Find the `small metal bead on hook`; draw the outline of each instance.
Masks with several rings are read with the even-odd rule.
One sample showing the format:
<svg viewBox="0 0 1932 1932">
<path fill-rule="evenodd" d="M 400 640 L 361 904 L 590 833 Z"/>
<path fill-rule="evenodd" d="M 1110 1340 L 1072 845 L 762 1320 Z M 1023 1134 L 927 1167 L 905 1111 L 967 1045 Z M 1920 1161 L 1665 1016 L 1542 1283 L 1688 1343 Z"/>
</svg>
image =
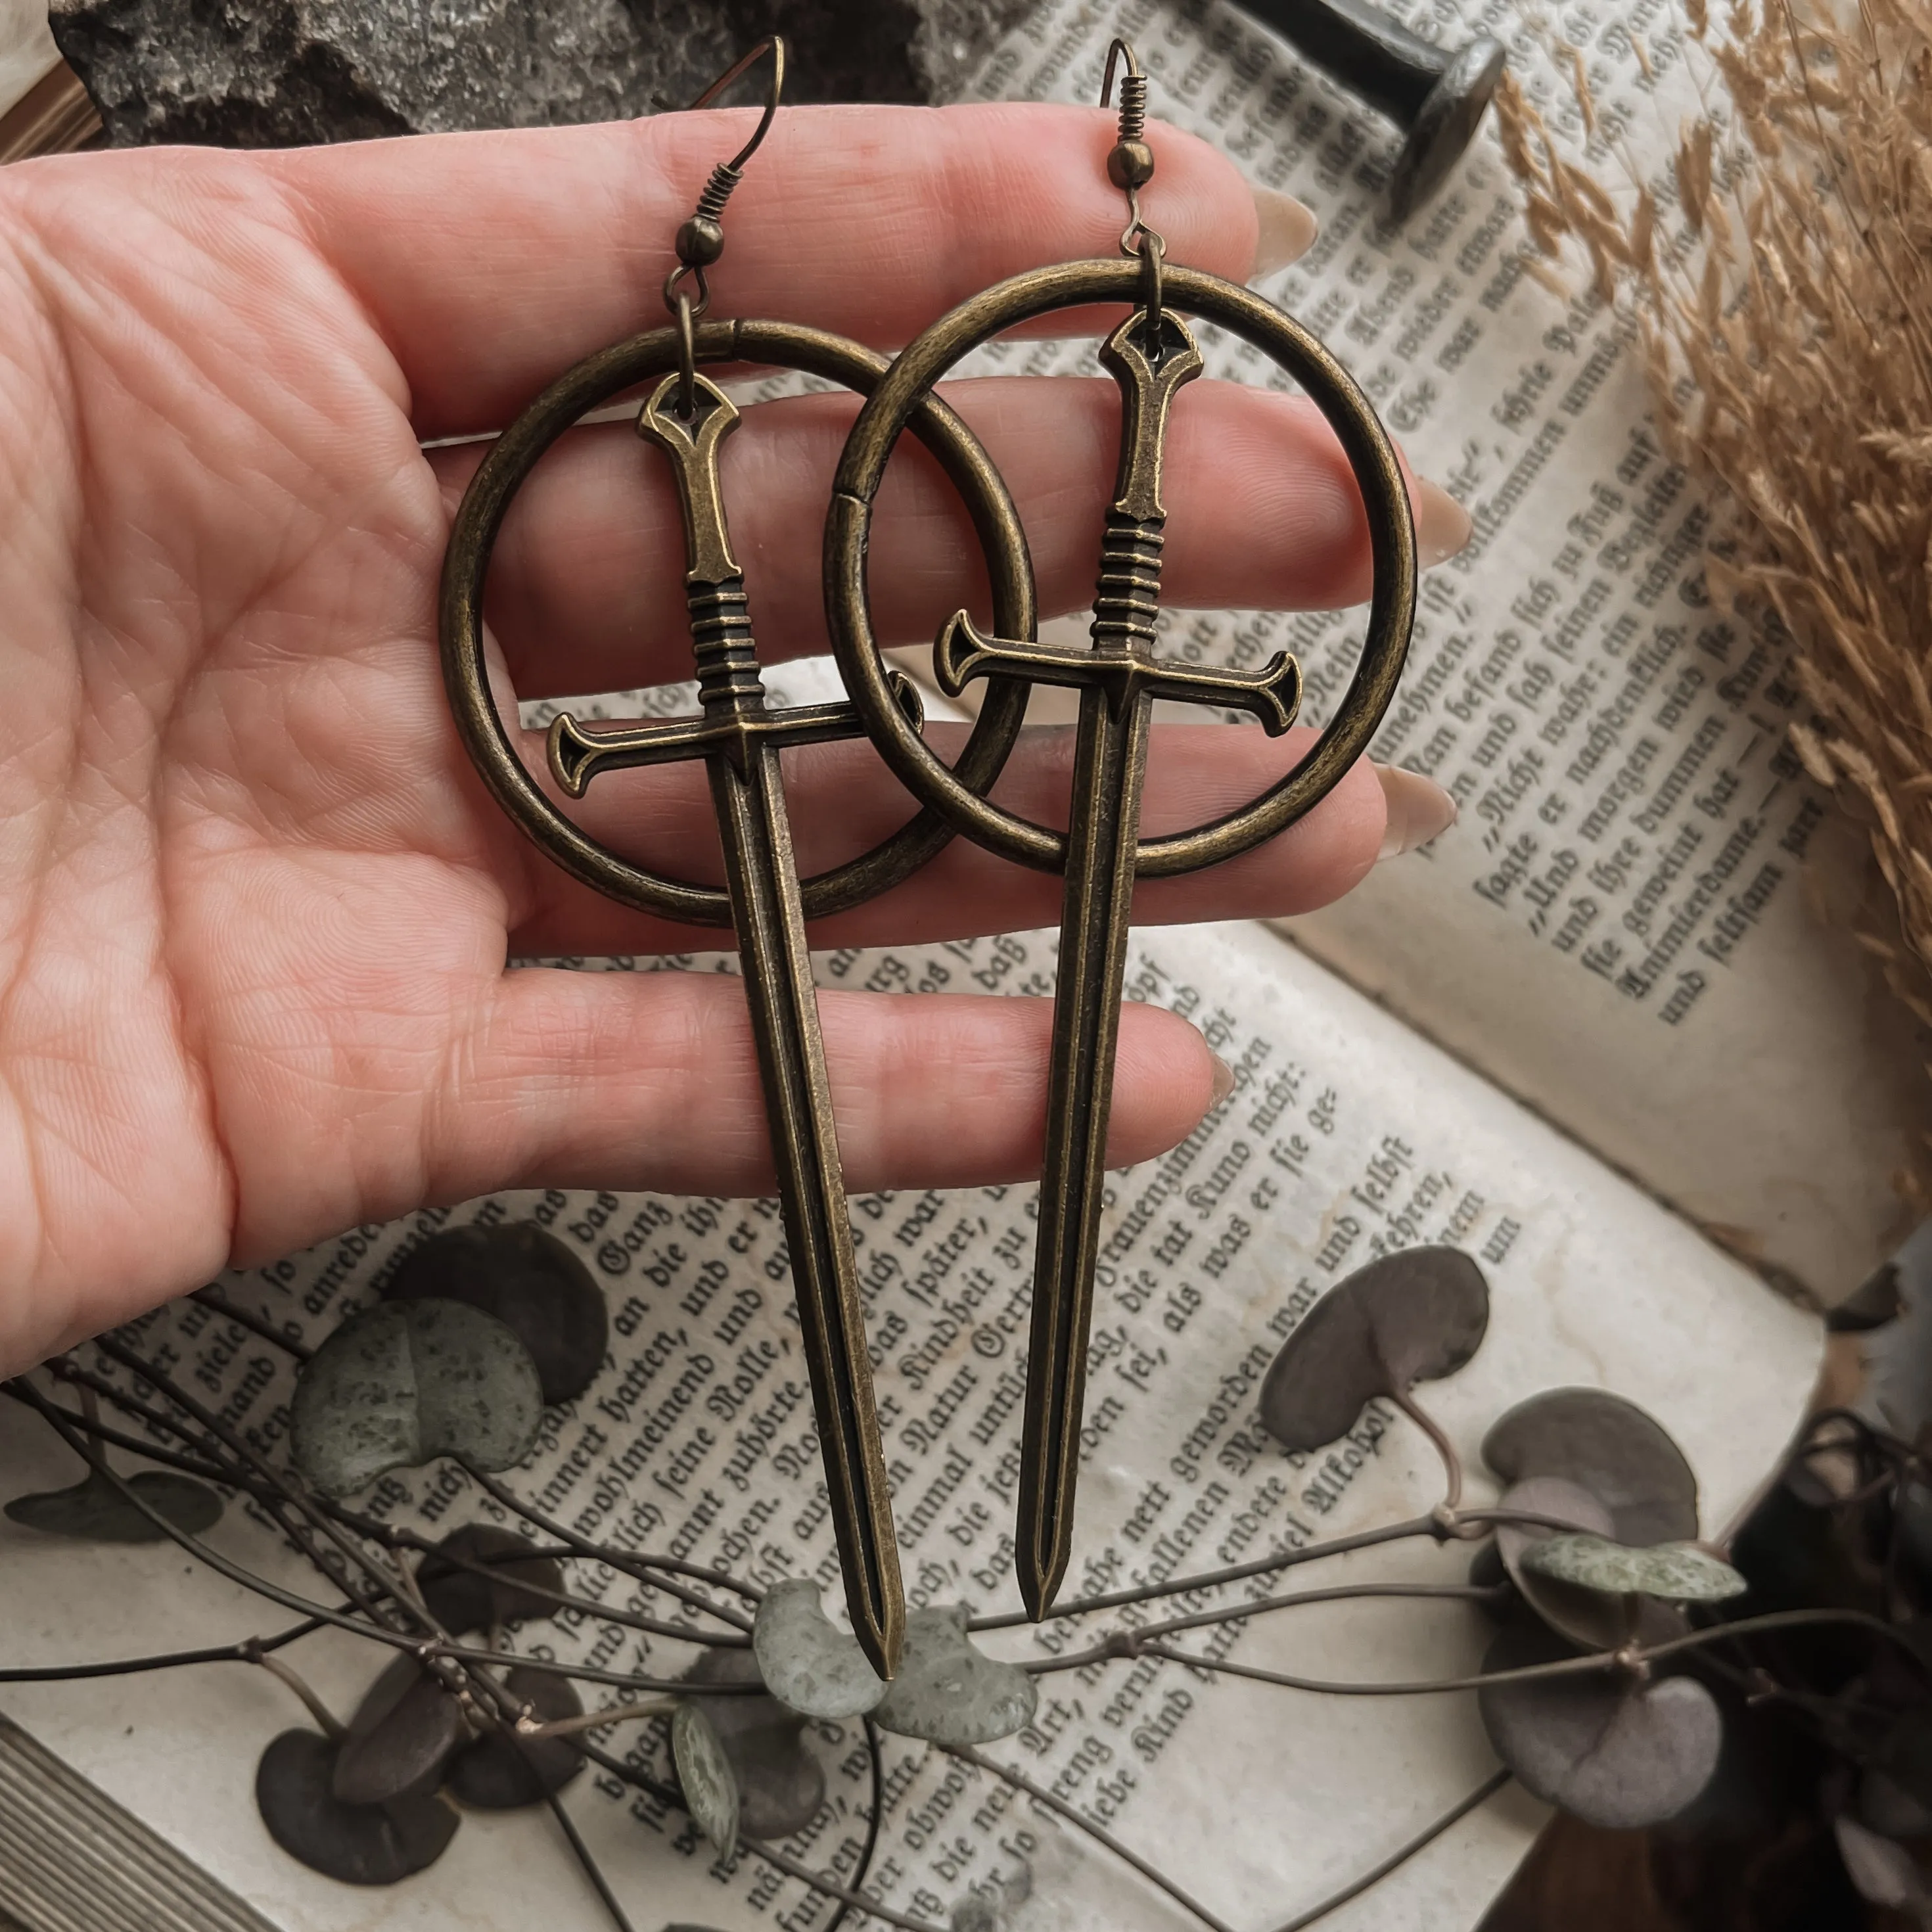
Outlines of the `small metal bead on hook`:
<svg viewBox="0 0 1932 1932">
<path fill-rule="evenodd" d="M 701 316 L 709 307 L 710 295 L 705 269 L 720 260 L 725 245 L 722 218 L 726 204 L 742 178 L 745 166 L 766 138 L 781 102 L 787 55 L 783 37 L 774 36 L 756 46 L 706 88 L 691 104 L 688 112 L 702 109 L 718 98 L 768 52 L 772 56 L 772 72 L 764 112 L 750 138 L 732 159 L 715 166 L 700 196 L 695 211 L 678 229 L 674 244 L 680 264 L 667 277 L 664 293 L 666 308 L 680 316 L 680 327 L 688 340 L 689 319 L 680 313 L 681 304 L 693 316 Z M 687 357 L 684 387 L 688 398 L 694 393 L 694 367 Z M 688 277 L 695 280 L 698 296 L 694 304 L 681 286 Z"/>
<path fill-rule="evenodd" d="M 725 242 L 722 218 L 726 204 L 742 178 L 744 167 L 764 140 L 781 103 L 787 56 L 784 39 L 776 35 L 758 44 L 701 92 L 687 111 L 701 110 L 718 98 L 768 52 L 772 56 L 772 72 L 764 112 L 750 138 L 732 159 L 714 166 L 693 213 L 679 228 L 674 242 L 679 264 L 666 276 L 663 299 L 677 322 L 682 353 L 680 401 L 686 419 L 694 416 L 697 402 L 694 323 L 710 307 L 710 291 L 705 270 L 721 259 Z M 696 298 L 682 286 L 688 278 L 695 283 Z"/>
<path fill-rule="evenodd" d="M 1141 258 L 1145 267 L 1144 297 L 1150 346 L 1160 341 L 1162 307 L 1162 265 L 1165 251 L 1164 238 L 1144 223 L 1140 214 L 1138 192 L 1154 176 L 1156 158 L 1144 138 L 1149 82 L 1130 43 L 1117 35 L 1111 42 L 1107 55 L 1100 104 L 1104 107 L 1111 102 L 1117 65 L 1124 61 L 1126 71 L 1121 75 L 1118 139 L 1106 160 L 1109 179 L 1126 194 L 1130 218 L 1120 242 L 1123 254 Z"/>
</svg>

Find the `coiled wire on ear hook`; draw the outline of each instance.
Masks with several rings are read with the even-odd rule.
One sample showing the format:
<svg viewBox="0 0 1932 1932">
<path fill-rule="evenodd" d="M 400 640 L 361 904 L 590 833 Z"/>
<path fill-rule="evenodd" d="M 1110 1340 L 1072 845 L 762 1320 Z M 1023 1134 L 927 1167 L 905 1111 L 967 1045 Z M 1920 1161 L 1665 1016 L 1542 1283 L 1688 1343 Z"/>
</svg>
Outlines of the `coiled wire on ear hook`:
<svg viewBox="0 0 1932 1932">
<path fill-rule="evenodd" d="M 1166 246 L 1164 238 L 1142 220 L 1138 191 L 1154 176 L 1155 164 L 1152 150 L 1144 138 L 1149 82 L 1130 43 L 1118 35 L 1112 40 L 1107 53 L 1100 104 L 1105 108 L 1111 101 L 1117 64 L 1124 59 L 1125 70 L 1120 78 L 1118 137 L 1106 162 L 1109 179 L 1126 194 L 1130 218 L 1120 244 L 1123 254 L 1140 258 L 1144 266 L 1142 302 L 1148 316 L 1146 331 L 1150 352 L 1158 356 L 1162 315 L 1162 270 Z"/>
<path fill-rule="evenodd" d="M 764 112 L 749 138 L 733 159 L 714 166 L 692 214 L 679 229 L 675 243 L 679 263 L 668 275 L 663 292 L 666 306 L 676 320 L 686 350 L 682 369 L 682 406 L 687 417 L 695 406 L 695 367 L 691 346 L 692 323 L 709 308 L 710 296 L 706 268 L 720 258 L 724 250 L 723 212 L 748 161 L 765 140 L 782 101 L 787 52 L 783 37 L 775 35 L 755 46 L 704 89 L 686 111 L 698 110 L 712 104 L 769 52 L 772 59 Z M 687 277 L 695 283 L 696 301 L 681 286 Z"/>
</svg>

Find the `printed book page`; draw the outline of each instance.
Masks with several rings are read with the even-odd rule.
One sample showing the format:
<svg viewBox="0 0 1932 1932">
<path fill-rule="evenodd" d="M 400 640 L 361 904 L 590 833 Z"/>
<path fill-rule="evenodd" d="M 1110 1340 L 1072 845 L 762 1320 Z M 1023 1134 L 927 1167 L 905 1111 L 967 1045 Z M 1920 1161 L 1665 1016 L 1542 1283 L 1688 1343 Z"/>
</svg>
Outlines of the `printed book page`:
<svg viewBox="0 0 1932 1932">
<path fill-rule="evenodd" d="M 1280 1343 L 1324 1290 L 1372 1256 L 1449 1240 L 1480 1257 L 1494 1294 L 1486 1339 L 1464 1371 L 1422 1391 L 1488 1495 L 1477 1452 L 1486 1426 L 1514 1402 L 1552 1385 L 1602 1384 L 1638 1401 L 1671 1429 L 1700 1474 L 1706 1531 L 1720 1532 L 1762 1479 L 1800 1418 L 1820 1355 L 1818 1326 L 1648 1198 L 1306 956 L 1243 924 L 1137 934 L 1128 990 L 1188 1015 L 1238 1072 L 1235 1093 L 1179 1148 L 1114 1178 L 1101 1262 L 1076 1552 L 1065 1598 L 1186 1576 L 1416 1514 L 1441 1496 L 1442 1472 L 1419 1431 L 1380 1403 L 1328 1451 L 1289 1456 L 1258 1430 L 1256 1387 Z M 810 1575 L 838 1604 L 837 1575 L 774 1203 L 550 1194 L 511 1196 L 349 1235 L 221 1288 L 314 1341 L 360 1305 L 400 1252 L 449 1221 L 533 1215 L 579 1250 L 608 1291 L 614 1352 L 591 1390 L 549 1421 L 514 1490 L 582 1534 L 697 1559 L 761 1584 Z M 1311 1697 L 1142 1658 L 1043 1674 L 1034 1725 L 986 1749 L 1148 1858 L 1239 1932 L 1277 1925 L 1357 1878 L 1480 1786 L 1495 1769 L 1471 1696 Z M 0 1707 L 288 1932 L 514 1932 L 600 1925 L 599 1908 L 543 1815 L 470 1816 L 441 1862 L 391 1892 L 370 1894 L 320 1880 L 275 1849 L 253 1810 L 255 1761 L 302 1708 L 262 1671 L 230 1664 L 143 1676 L 4 1688 Z M 1020 1187 L 868 1198 L 854 1206 L 909 1601 L 1016 1610 L 1010 1555 L 1036 1190 Z M 1186 1915 L 1108 1853 L 986 1773 L 910 1739 L 886 1737 L 883 1834 L 866 1885 L 890 1906 L 938 1928 L 974 1887 L 1006 1900 L 1012 1932 L 1180 1927 Z M 51 1664 L 239 1640 L 292 1622 L 168 1548 L 68 1545 L 0 1520 L 0 1618 L 9 1663 Z M 586 1774 L 566 1802 L 637 1925 L 822 1927 L 831 1909 L 748 1854 L 724 1871 L 676 1812 Z M 1466 1674 L 1480 1662 L 1489 1628 L 1466 1603 L 1409 1600 L 1284 1610 L 1176 1638 L 1195 1654 L 1358 1682 Z M 1540 1808 L 1507 1790 L 1328 1923 L 1383 1932 L 1472 1925 L 1531 1841 Z M 274 1457 L 283 1456 L 290 1369 L 275 1349 L 199 1304 L 178 1303 L 144 1324 L 140 1346 Z M 826 985 L 1036 992 L 1051 980 L 1050 935 L 822 958 Z M 814 1727 L 830 1802 L 788 1850 L 818 1868 L 853 1872 L 872 1796 L 859 1726 Z M 1261 1577 L 1204 1596 L 986 1635 L 988 1652 L 1041 1666 L 1130 1622 L 1284 1588 Z M 525 1626 L 513 1643 L 669 1677 L 696 1654 L 685 1644 L 590 1624 Z M 500 1510 L 443 1467 L 384 1480 L 358 1506 L 441 1532 Z M 1296 1572 L 1286 1582 L 1462 1578 L 1466 1552 L 1412 1540 Z M 74 1480 L 76 1462 L 17 1405 L 0 1402 L 0 1464 L 8 1495 Z M 346 1717 L 382 1660 L 355 1639 L 324 1634 L 285 1654 Z M 306 1594 L 315 1582 L 240 1509 L 211 1532 L 218 1550 Z M 612 1604 L 675 1612 L 610 1570 L 589 1569 L 574 1586 Z M 614 1730 L 610 1747 L 668 1776 L 661 1724 Z"/>
<path fill-rule="evenodd" d="M 1574 262 L 1538 266 L 1528 254 L 1519 194 L 1487 128 L 1443 194 L 1394 232 L 1374 218 L 1393 136 L 1234 8 L 1051 0 L 992 58 L 978 87 L 985 96 L 1093 100 L 1108 35 L 1130 34 L 1152 76 L 1151 110 L 1218 143 L 1258 182 L 1298 194 L 1323 224 L 1311 253 L 1263 288 L 1326 340 L 1365 387 L 1418 470 L 1448 487 L 1473 514 L 1474 540 L 1454 562 L 1426 575 L 1411 662 L 1372 754 L 1430 774 L 1458 798 L 1462 819 L 1425 856 L 1382 868 L 1343 902 L 1293 924 L 1293 938 L 1748 1258 L 1828 1303 L 1852 1289 L 1904 1231 L 1894 1178 L 1924 1144 L 1926 1043 L 1898 1018 L 1846 928 L 1865 866 L 1785 743 L 1801 699 L 1781 642 L 1712 608 L 1700 566 L 1711 510 L 1658 446 L 1636 348 Z M 1579 49 L 1605 140 L 1653 185 L 1667 231 L 1676 207 L 1669 167 L 1682 119 L 1698 104 L 1677 14 L 1667 0 L 1578 0 L 1545 16 L 1546 40 Z M 1360 614 L 1166 614 L 1165 648 L 1180 656 L 1253 667 L 1285 648 L 1304 664 L 1307 722 L 1331 715 L 1360 648 Z M 1507 41 L 1514 72 L 1566 139 L 1580 133 L 1569 79 L 1510 0 L 1394 8 L 1442 42 L 1486 32 Z M 980 368 L 1091 368 L 1085 346 L 1029 343 L 986 351 Z M 1286 381 L 1246 344 L 1203 340 L 1210 372 L 1258 384 Z M 1039 692 L 1029 718 L 1071 717 L 1066 693 Z M 1565 298 L 1538 278 L 1552 267 L 1577 292 Z M 1060 620 L 1052 634 L 1078 642 L 1085 620 Z"/>
</svg>

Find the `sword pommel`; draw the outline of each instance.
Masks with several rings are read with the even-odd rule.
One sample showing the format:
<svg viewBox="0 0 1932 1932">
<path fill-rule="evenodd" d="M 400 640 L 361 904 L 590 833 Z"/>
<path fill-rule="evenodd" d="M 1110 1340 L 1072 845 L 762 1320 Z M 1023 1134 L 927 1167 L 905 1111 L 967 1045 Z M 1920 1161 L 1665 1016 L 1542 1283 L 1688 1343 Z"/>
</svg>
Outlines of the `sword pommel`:
<svg viewBox="0 0 1932 1932">
<path fill-rule="evenodd" d="M 1147 312 L 1137 309 L 1112 333 L 1098 352 L 1101 364 L 1114 376 L 1121 390 L 1123 413 L 1114 512 L 1138 524 L 1165 518 L 1160 491 L 1162 455 L 1169 405 L 1178 389 L 1202 372 L 1204 361 L 1190 331 L 1170 310 L 1162 313 L 1157 340 L 1148 344 Z"/>
<path fill-rule="evenodd" d="M 671 459 L 683 508 L 687 550 L 687 580 L 692 584 L 721 584 L 740 578 L 740 568 L 731 550 L 718 472 L 718 447 L 740 422 L 740 412 L 717 386 L 700 374 L 694 379 L 698 411 L 688 422 L 674 412 L 674 395 L 682 388 L 682 376 L 675 374 L 664 379 L 643 405 L 635 424 L 639 436 L 665 451 Z"/>
</svg>

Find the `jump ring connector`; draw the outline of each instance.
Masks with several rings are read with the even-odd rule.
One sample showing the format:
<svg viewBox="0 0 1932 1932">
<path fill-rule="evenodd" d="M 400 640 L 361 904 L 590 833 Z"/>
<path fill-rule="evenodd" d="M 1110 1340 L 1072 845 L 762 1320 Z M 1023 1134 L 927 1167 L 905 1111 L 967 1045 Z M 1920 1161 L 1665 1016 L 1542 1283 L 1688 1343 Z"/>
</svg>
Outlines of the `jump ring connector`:
<svg viewBox="0 0 1932 1932">
<path fill-rule="evenodd" d="M 666 308 L 675 315 L 680 302 L 691 300 L 681 286 L 687 278 L 694 280 L 698 295 L 692 310 L 694 316 L 701 318 L 709 308 L 710 296 L 707 280 L 702 266 L 681 262 L 668 274 L 663 290 Z"/>
<path fill-rule="evenodd" d="M 676 312 L 680 341 L 682 411 L 687 422 L 694 419 L 696 413 L 696 368 L 693 305 L 688 294 L 680 290 L 677 296 Z"/>
<path fill-rule="evenodd" d="M 1156 231 L 1142 226 L 1139 254 L 1143 265 L 1143 306 L 1148 316 L 1147 332 L 1150 347 L 1157 351 L 1162 326 L 1162 272 L 1165 250 L 1164 238 Z"/>
</svg>

